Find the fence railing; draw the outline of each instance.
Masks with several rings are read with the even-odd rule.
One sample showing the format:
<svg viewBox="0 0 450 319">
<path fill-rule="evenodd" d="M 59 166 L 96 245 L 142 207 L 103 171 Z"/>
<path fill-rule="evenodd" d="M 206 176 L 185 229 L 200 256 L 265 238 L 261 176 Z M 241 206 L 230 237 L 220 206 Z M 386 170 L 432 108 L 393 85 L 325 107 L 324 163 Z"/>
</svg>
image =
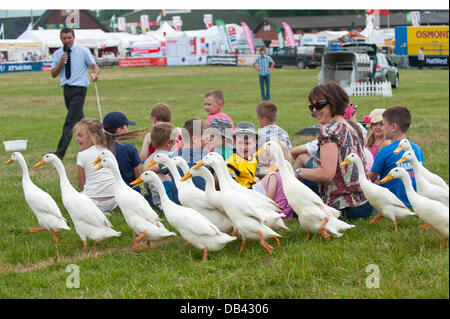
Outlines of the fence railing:
<svg viewBox="0 0 450 319">
<path fill-rule="evenodd" d="M 392 96 L 392 89 L 391 84 L 388 80 L 383 82 L 360 82 L 362 83 L 354 82 L 351 83 L 351 90 L 349 95 L 354 96 L 363 96 L 374 95 L 379 96 L 388 97 Z"/>
</svg>

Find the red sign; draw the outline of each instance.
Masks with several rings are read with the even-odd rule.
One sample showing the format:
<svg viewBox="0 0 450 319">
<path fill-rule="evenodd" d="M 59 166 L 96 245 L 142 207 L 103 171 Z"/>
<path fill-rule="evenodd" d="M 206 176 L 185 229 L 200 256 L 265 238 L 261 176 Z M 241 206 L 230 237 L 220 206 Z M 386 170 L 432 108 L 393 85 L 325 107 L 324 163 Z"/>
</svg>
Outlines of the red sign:
<svg viewBox="0 0 450 319">
<path fill-rule="evenodd" d="M 157 57 L 155 58 L 139 58 L 123 59 L 119 59 L 119 67 L 141 67 L 160 66 L 166 66 L 167 64 L 167 58 L 165 57 Z"/>
<path fill-rule="evenodd" d="M 371 9 L 372 10 L 368 10 L 368 14 L 371 15 L 369 14 L 382 15 L 388 15 L 390 14 L 390 10 L 388 9 L 379 10 Z"/>
</svg>

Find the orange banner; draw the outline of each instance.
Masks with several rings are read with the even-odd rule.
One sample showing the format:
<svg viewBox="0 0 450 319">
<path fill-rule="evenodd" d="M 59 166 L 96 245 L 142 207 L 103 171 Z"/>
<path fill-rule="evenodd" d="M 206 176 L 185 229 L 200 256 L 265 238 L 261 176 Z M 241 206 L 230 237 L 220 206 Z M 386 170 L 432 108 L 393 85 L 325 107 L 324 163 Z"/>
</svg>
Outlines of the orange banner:
<svg viewBox="0 0 450 319">
<path fill-rule="evenodd" d="M 167 58 L 165 57 L 156 57 L 154 58 L 139 58 L 123 59 L 119 59 L 119 67 L 141 67 L 160 66 L 166 66 L 167 64 Z"/>
</svg>

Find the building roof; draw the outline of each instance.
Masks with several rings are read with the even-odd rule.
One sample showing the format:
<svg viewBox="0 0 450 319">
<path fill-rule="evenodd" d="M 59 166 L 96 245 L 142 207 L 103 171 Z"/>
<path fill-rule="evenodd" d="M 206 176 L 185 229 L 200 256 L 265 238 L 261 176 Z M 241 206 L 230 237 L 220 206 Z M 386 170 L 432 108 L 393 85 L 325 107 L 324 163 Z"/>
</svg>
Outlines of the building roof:
<svg viewBox="0 0 450 319">
<path fill-rule="evenodd" d="M 166 16 L 162 16 L 162 21 L 172 21 L 172 16 L 180 16 L 182 21 L 182 26 L 181 30 L 185 31 L 188 30 L 196 30 L 205 29 L 206 27 L 203 21 L 203 14 L 212 14 L 214 22 L 217 19 L 221 20 L 228 24 L 234 23 L 240 25 L 242 21 L 247 23 L 250 29 L 253 29 L 256 25 L 251 14 L 247 11 L 243 10 L 192 10 L 188 13 L 178 13 L 167 10 Z M 156 19 L 161 12 L 161 10 L 140 10 L 122 15 L 126 18 L 126 22 L 140 22 L 140 15 L 149 15 L 149 21 L 156 21 Z M 116 22 L 118 17 L 116 15 Z"/>
<path fill-rule="evenodd" d="M 16 38 L 25 31 L 30 23 L 30 16 L 26 17 L 16 17 L 4 18 L 0 18 L 0 27 L 2 23 L 4 26 L 4 31 L 5 33 L 4 38 L 7 39 L 18 39 Z M 36 21 L 39 17 L 34 15 L 33 20 Z"/>
<path fill-rule="evenodd" d="M 334 29 L 345 28 L 349 29 L 358 28 L 364 28 L 366 24 L 366 17 L 362 14 L 355 15 L 345 15 L 323 16 L 307 16 L 285 17 L 269 17 L 264 19 L 269 24 L 277 28 L 282 28 L 282 22 L 287 22 L 292 29 Z M 448 12 L 421 12 L 420 17 L 420 25 L 449 25 L 449 16 Z M 383 16 L 379 16 L 379 22 L 381 27 L 391 27 L 412 25 L 406 21 L 406 16 L 409 11 L 398 12 Z M 265 24 L 263 22 L 255 28 L 258 29 Z"/>
</svg>

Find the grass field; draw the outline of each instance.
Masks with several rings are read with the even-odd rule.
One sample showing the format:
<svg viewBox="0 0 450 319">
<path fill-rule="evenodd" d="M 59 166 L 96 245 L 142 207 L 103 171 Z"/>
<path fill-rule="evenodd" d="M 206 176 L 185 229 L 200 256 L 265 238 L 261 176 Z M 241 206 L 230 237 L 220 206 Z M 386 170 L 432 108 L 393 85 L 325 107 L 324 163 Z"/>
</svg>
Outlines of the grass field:
<svg viewBox="0 0 450 319">
<path fill-rule="evenodd" d="M 103 248 L 91 241 L 85 250 L 62 203 L 56 170 L 49 164 L 36 169 L 31 168 L 45 153 L 55 150 L 66 112 L 58 79 L 52 79 L 47 72 L 0 74 L 0 140 L 28 139 L 28 149 L 22 152 L 29 166 L 32 180 L 55 199 L 72 229 L 60 234 L 60 242 L 56 246 L 49 232 L 29 233 L 27 228 L 40 226 L 23 198 L 20 167 L 15 163 L 0 166 L 0 298 L 449 298 L 449 248 L 441 249 L 442 240 L 431 232 L 418 229 L 421 221 L 415 216 L 399 222 L 399 232 L 395 233 L 391 222 L 385 219 L 374 225 L 365 220 L 355 221 L 356 227 L 346 232 L 344 236 L 326 241 L 316 236 L 304 244 L 306 233 L 295 220 L 286 223 L 291 231 L 282 231 L 281 246 L 270 255 L 256 242 L 249 242 L 244 253 L 239 254 L 240 238 L 221 251 L 210 253 L 206 263 L 201 262 L 203 252 L 184 245 L 180 236 L 156 245 L 151 251 L 135 252 L 132 245 L 132 234 L 120 213 L 110 217 L 115 229 L 122 232 L 122 237 L 107 240 Z M 98 86 L 103 113 L 120 110 L 137 123 L 135 129 L 151 127 L 149 108 L 157 102 L 165 102 L 172 107 L 174 125 L 182 126 L 186 119 L 193 116 L 206 117 L 203 107 L 203 94 L 212 89 L 221 89 L 226 97 L 224 112 L 231 116 L 235 124 L 242 120 L 256 122 L 255 108 L 260 101 L 258 77 L 253 68 L 209 67 L 164 67 L 102 70 Z M 359 105 L 358 120 L 375 108 L 403 105 L 412 110 L 413 122 L 408 133 L 410 139 L 422 147 L 427 168 L 449 181 L 449 70 L 416 70 L 400 69 L 400 88 L 393 91 L 393 97 L 354 97 L 350 101 Z M 273 69 L 271 80 L 271 97 L 279 109 L 278 124 L 288 131 L 295 146 L 313 138 L 294 136 L 296 132 L 317 122 L 309 116 L 307 95 L 317 82 L 318 70 L 298 70 L 294 68 Z M 72 184 L 76 186 L 76 156 L 79 146 L 73 141 L 63 161 Z M 98 118 L 95 91 L 91 84 L 85 104 L 85 116 Z M 70 264 L 79 267 L 80 288 L 68 288 L 65 282 L 71 278 Z M 370 265 L 376 265 L 380 271 L 379 288 L 367 288 L 366 281 L 373 274 Z M 143 138 L 131 141 L 140 149 Z M 9 153 L 2 151 L 3 162 L 9 158 Z"/>
</svg>

